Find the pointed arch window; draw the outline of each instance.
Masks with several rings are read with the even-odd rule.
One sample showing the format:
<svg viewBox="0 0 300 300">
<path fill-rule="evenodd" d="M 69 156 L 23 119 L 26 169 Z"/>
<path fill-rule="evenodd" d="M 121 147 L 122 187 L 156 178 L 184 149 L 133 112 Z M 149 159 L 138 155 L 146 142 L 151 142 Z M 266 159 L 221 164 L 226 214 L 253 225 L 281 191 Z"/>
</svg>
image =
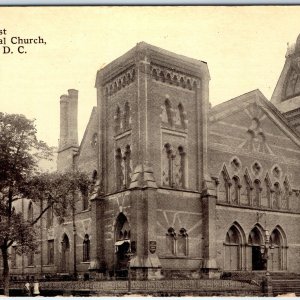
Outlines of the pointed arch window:
<svg viewBox="0 0 300 300">
<path fill-rule="evenodd" d="M 125 186 L 128 187 L 129 187 L 131 180 L 131 150 L 130 145 L 127 145 L 125 151 L 124 158 L 125 174 Z"/>
<path fill-rule="evenodd" d="M 53 206 L 51 202 L 49 200 L 48 202 L 48 206 L 50 206 L 47 211 L 47 228 L 51 228 L 53 225 L 53 221 L 54 215 Z"/>
<path fill-rule="evenodd" d="M 289 184 L 287 180 L 287 178 L 286 178 L 283 184 L 284 189 L 283 193 L 282 202 L 282 208 L 285 209 L 289 209 L 289 201 L 290 195 L 291 193 Z"/>
<path fill-rule="evenodd" d="M 169 99 L 166 99 L 165 102 L 165 107 L 167 115 L 167 119 L 168 123 L 169 126 L 173 126 L 172 110 L 171 105 Z"/>
<path fill-rule="evenodd" d="M 87 234 L 85 234 L 83 242 L 83 262 L 86 262 L 90 260 L 90 244 L 89 235 Z"/>
<path fill-rule="evenodd" d="M 185 119 L 185 114 L 183 106 L 180 102 L 178 106 L 178 110 L 180 121 L 180 126 L 184 129 L 186 128 Z"/>
<path fill-rule="evenodd" d="M 122 153 L 120 148 L 119 147 L 116 151 L 115 160 L 116 158 L 116 180 L 117 190 L 121 190 L 119 189 L 123 188 L 124 176 L 122 168 Z"/>
<path fill-rule="evenodd" d="M 175 255 L 176 253 L 176 233 L 173 227 L 170 227 L 167 232 L 166 237 L 166 243 L 167 241 L 166 249 L 168 254 L 171 255 Z"/>
<path fill-rule="evenodd" d="M 121 128 L 121 111 L 119 106 L 117 106 L 115 114 L 115 134 L 118 134 L 120 132 Z"/>
<path fill-rule="evenodd" d="M 286 257 L 287 259 L 286 251 L 287 251 L 285 235 L 281 229 L 282 228 L 276 227 L 272 232 L 270 236 L 270 240 L 269 261 L 269 269 L 272 271 L 276 271 L 285 270 L 287 266 L 287 262 Z"/>
<path fill-rule="evenodd" d="M 177 246 L 177 255 L 180 256 L 187 256 L 188 254 L 188 234 L 185 228 L 181 228 L 178 235 Z"/>
<path fill-rule="evenodd" d="M 269 179 L 268 176 L 264 179 L 264 180 L 262 192 L 261 197 L 261 206 L 267 207 L 271 207 L 271 184 Z"/>
<path fill-rule="evenodd" d="M 227 175 L 225 171 L 223 170 L 220 175 L 219 177 L 218 184 L 218 200 L 223 202 L 227 202 L 228 204 L 230 197 L 230 184 L 231 184 Z"/>
<path fill-rule="evenodd" d="M 239 178 L 236 176 L 235 175 L 232 179 L 231 197 L 231 203 L 235 204 L 239 204 L 240 192 L 240 187 L 241 187 L 239 182 Z"/>
<path fill-rule="evenodd" d="M 163 185 L 171 187 L 173 187 L 173 160 L 175 156 L 174 156 L 172 148 L 170 144 L 168 143 L 164 145 L 163 167 Z"/>
<path fill-rule="evenodd" d="M 281 188 L 279 183 L 277 182 L 275 183 L 274 184 L 274 192 L 273 203 L 272 207 L 276 209 L 279 209 L 281 206 Z"/>
<path fill-rule="evenodd" d="M 129 129 L 130 115 L 130 107 L 128 102 L 125 103 L 124 112 L 124 123 L 123 121 L 124 126 L 124 130 L 128 130 Z"/>
<path fill-rule="evenodd" d="M 232 225 L 226 234 L 225 243 L 224 242 L 225 250 L 225 262 L 224 269 L 227 270 L 239 270 L 241 269 L 242 243 L 242 239 L 241 235 L 239 231 L 235 225 Z"/>
<path fill-rule="evenodd" d="M 254 182 L 254 187 L 253 202 L 253 206 L 259 207 L 260 205 L 261 189 L 260 181 L 256 179 Z"/>
</svg>

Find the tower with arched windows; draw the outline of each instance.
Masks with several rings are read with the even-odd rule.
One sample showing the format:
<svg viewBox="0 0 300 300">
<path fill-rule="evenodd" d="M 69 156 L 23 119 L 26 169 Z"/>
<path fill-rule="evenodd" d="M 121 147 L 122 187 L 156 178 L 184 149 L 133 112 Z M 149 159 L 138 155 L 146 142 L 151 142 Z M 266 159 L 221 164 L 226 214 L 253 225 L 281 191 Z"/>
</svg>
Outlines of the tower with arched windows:
<svg viewBox="0 0 300 300">
<path fill-rule="evenodd" d="M 71 217 L 58 221 L 52 208 L 41 222 L 41 253 L 27 258 L 29 267 L 18 267 L 19 258 L 14 244 L 12 274 L 23 273 L 72 274 L 76 272 L 81 276 L 91 275 L 97 278 L 118 278 L 128 276 L 129 264 L 133 279 L 189 278 L 219 277 L 222 272 L 241 275 L 258 272 L 300 273 L 300 238 L 298 233 L 300 229 L 300 137 L 297 131 L 300 105 L 299 87 L 300 79 L 299 72 L 300 42 L 299 37 L 295 47 L 288 52 L 285 65 L 270 103 L 259 90 L 249 92 L 213 107 L 209 107 L 209 71 L 205 62 L 178 55 L 147 44 L 141 43 L 97 72 L 95 85 L 97 92 L 97 105 L 93 109 L 81 143 L 77 145 L 77 91 L 71 90 L 61 98 L 61 128 L 58 167 L 59 172 L 72 167 L 87 172 L 92 180 L 92 192 L 86 191 L 78 196 L 75 219 L 75 232 Z M 36 209 L 41 209 L 26 201 L 22 208 L 30 221 Z"/>
</svg>

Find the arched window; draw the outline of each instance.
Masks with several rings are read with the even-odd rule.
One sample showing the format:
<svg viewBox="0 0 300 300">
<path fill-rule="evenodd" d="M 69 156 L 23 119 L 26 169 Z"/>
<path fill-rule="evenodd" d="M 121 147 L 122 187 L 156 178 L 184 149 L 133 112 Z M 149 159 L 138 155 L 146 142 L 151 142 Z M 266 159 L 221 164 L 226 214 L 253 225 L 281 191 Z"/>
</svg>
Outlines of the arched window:
<svg viewBox="0 0 300 300">
<path fill-rule="evenodd" d="M 185 120 L 184 109 L 182 104 L 180 103 L 178 106 L 179 116 L 180 114 L 180 120 L 181 126 L 182 128 L 186 128 Z"/>
<path fill-rule="evenodd" d="M 130 108 L 128 102 L 125 103 L 124 112 L 124 123 L 123 121 L 124 126 L 124 130 L 128 130 L 129 129 L 130 115 Z"/>
<path fill-rule="evenodd" d="M 261 191 L 260 182 L 259 180 L 255 180 L 254 183 L 254 189 L 253 202 L 253 206 L 258 206 L 256 207 L 260 206 L 260 197 Z"/>
<path fill-rule="evenodd" d="M 285 209 L 289 209 L 289 203 L 290 193 L 291 195 L 289 184 L 287 180 L 287 178 L 286 178 L 283 184 L 284 189 L 283 194 L 281 205 L 282 208 Z"/>
<path fill-rule="evenodd" d="M 272 271 L 276 271 L 285 270 L 286 268 L 286 248 L 287 250 L 285 236 L 282 230 L 277 226 L 272 232 L 270 236 L 270 240 L 269 259 L 269 270 Z"/>
<path fill-rule="evenodd" d="M 281 204 L 281 190 L 280 185 L 277 181 L 274 185 L 274 191 L 273 204 L 273 208 L 278 209 L 280 208 Z"/>
<path fill-rule="evenodd" d="M 261 206 L 266 207 L 270 207 L 271 205 L 271 184 L 269 179 L 268 174 L 267 174 L 265 179 L 264 179 L 262 191 L 261 196 Z"/>
<path fill-rule="evenodd" d="M 86 262 L 90 260 L 90 244 L 89 235 L 87 234 L 85 234 L 83 242 L 83 262 Z"/>
<path fill-rule="evenodd" d="M 122 155 L 121 150 L 119 147 L 116 151 L 115 160 L 116 158 L 116 180 L 117 190 L 119 190 L 123 188 L 124 182 L 124 176 L 122 168 Z"/>
<path fill-rule="evenodd" d="M 173 172 L 172 177 L 173 175 L 173 180 L 174 186 L 180 188 L 184 188 L 185 186 L 185 175 L 186 169 L 185 171 L 186 165 L 186 161 L 185 163 L 186 155 L 184 149 L 182 146 L 179 146 L 177 150 L 177 152 L 173 159 L 170 160 L 171 163 L 173 163 Z"/>
<path fill-rule="evenodd" d="M 128 268 L 128 258 L 127 254 L 130 250 L 131 243 L 130 238 L 130 228 L 129 223 L 126 217 L 123 213 L 120 213 L 117 218 L 115 228 L 115 245 L 116 249 L 115 250 L 117 258 L 116 265 L 116 270 L 123 270 Z"/>
<path fill-rule="evenodd" d="M 27 254 L 27 262 L 28 266 L 33 266 L 34 264 L 34 253 L 32 250 L 31 252 Z"/>
<path fill-rule="evenodd" d="M 230 183 L 226 172 L 223 170 L 220 175 L 219 177 L 218 184 L 218 200 L 224 202 L 229 202 L 230 195 L 229 192 L 230 194 L 229 188 L 230 190 Z"/>
<path fill-rule="evenodd" d="M 171 187 L 173 187 L 173 160 L 175 157 L 171 145 L 168 143 L 167 142 L 164 146 L 163 157 L 163 162 L 162 175 L 163 185 Z"/>
<path fill-rule="evenodd" d="M 171 105 L 169 99 L 166 99 L 165 102 L 165 107 L 167 115 L 168 123 L 169 126 L 173 126 L 173 120 L 172 116 Z"/>
<path fill-rule="evenodd" d="M 120 108 L 121 107 L 117 106 L 115 115 L 114 119 L 115 117 L 115 134 L 118 134 L 120 132 L 121 128 L 121 113 Z"/>
<path fill-rule="evenodd" d="M 241 258 L 242 254 L 241 250 L 242 243 L 242 239 L 241 235 L 239 231 L 235 225 L 232 225 L 228 231 L 226 235 L 224 246 L 225 246 L 225 258 L 224 263 L 225 261 L 224 269 L 227 270 L 240 270 L 241 268 Z"/>
<path fill-rule="evenodd" d="M 180 256 L 187 256 L 188 254 L 188 235 L 186 229 L 182 228 L 181 228 L 178 235 L 177 246 L 177 255 Z"/>
<path fill-rule="evenodd" d="M 175 255 L 176 253 L 176 233 L 174 229 L 175 228 L 170 227 L 167 232 L 166 237 L 166 249 L 167 254 L 171 255 Z"/>
<path fill-rule="evenodd" d="M 125 151 L 124 158 L 125 174 L 125 186 L 128 187 L 129 187 L 131 180 L 131 150 L 130 145 L 127 145 Z"/>
<path fill-rule="evenodd" d="M 31 201 L 28 206 L 28 220 L 31 224 L 33 221 L 33 205 Z"/>
<path fill-rule="evenodd" d="M 53 225 L 53 220 L 54 216 L 53 207 L 52 203 L 48 202 L 48 207 L 50 204 L 50 206 L 47 211 L 47 228 L 51 228 Z"/>
<path fill-rule="evenodd" d="M 262 246 L 264 242 L 262 235 L 261 230 L 260 231 L 256 225 L 251 231 L 249 235 L 248 242 L 249 247 L 251 247 L 252 266 L 252 270 L 262 270 L 266 269 L 266 266 L 262 250 Z"/>
<path fill-rule="evenodd" d="M 239 198 L 240 194 L 239 196 L 240 189 L 239 178 L 236 176 L 235 175 L 232 179 L 231 197 L 231 202 L 234 204 L 239 204 Z"/>
</svg>

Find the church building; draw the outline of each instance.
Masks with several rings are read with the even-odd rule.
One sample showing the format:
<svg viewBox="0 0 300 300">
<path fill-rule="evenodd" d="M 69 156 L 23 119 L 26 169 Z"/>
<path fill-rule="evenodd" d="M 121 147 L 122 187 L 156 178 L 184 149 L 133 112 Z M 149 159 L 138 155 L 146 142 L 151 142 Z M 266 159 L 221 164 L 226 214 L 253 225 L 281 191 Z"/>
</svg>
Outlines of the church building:
<svg viewBox="0 0 300 300">
<path fill-rule="evenodd" d="M 60 137 L 57 163 L 58 171 L 76 169 L 89 173 L 94 182 L 94 188 L 90 195 L 78 195 L 75 230 L 70 218 L 60 225 L 50 209 L 40 225 L 41 251 L 30 258 L 23 258 L 13 253 L 11 273 L 50 276 L 56 274 L 87 274 L 98 278 L 127 277 L 129 266 L 132 278 L 141 279 L 186 278 L 219 278 L 223 272 L 247 272 L 258 271 L 300 273 L 300 42 L 300 35 L 295 45 L 289 48 L 286 55 L 286 61 L 270 102 L 259 90 L 251 91 L 211 108 L 209 101 L 209 88 L 210 76 L 207 63 L 170 52 L 142 42 L 97 72 L 95 84 L 97 91 L 97 106 L 93 108 L 82 141 L 78 143 L 77 123 L 78 107 L 78 90 L 71 89 L 60 98 Z"/>
</svg>

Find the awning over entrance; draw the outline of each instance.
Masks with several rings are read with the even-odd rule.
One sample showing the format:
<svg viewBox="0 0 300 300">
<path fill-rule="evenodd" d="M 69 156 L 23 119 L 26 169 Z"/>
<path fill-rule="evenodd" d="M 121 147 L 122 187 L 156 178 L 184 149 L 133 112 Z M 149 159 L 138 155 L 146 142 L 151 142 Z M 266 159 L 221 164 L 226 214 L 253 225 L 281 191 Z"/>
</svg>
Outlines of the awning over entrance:
<svg viewBox="0 0 300 300">
<path fill-rule="evenodd" d="M 124 240 L 122 240 L 115 242 L 115 246 L 119 246 L 127 242 L 128 243 L 130 243 L 130 240 L 128 239 Z"/>
</svg>

